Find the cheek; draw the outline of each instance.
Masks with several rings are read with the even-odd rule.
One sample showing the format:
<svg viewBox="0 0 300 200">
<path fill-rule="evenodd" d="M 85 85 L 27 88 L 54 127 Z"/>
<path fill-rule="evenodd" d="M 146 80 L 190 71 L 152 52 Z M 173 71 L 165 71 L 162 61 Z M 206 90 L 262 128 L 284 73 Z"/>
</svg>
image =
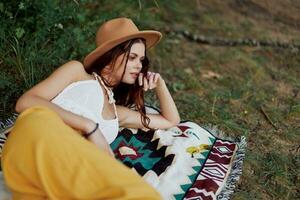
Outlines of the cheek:
<svg viewBox="0 0 300 200">
<path fill-rule="evenodd" d="M 132 62 L 128 61 L 127 66 L 125 72 L 125 74 L 131 74 L 129 73 L 133 71 L 133 67 L 131 66 L 133 66 Z"/>
<path fill-rule="evenodd" d="M 133 68 L 131 67 L 134 66 L 134 61 L 132 61 L 128 60 L 127 65 L 127 69 Z"/>
<path fill-rule="evenodd" d="M 117 71 L 119 71 L 116 73 L 120 76 L 122 76 L 122 75 L 124 71 L 124 69 L 126 74 L 127 68 L 125 69 L 125 64 L 123 64 L 123 65 L 119 67 Z"/>
<path fill-rule="evenodd" d="M 124 70 L 125 67 L 120 68 L 120 70 L 118 72 L 118 76 L 121 80 L 122 78 L 122 81 L 126 81 L 130 75 L 130 68 L 128 65 L 125 70 L 125 73 Z M 124 75 L 122 74 L 124 73 Z M 123 75 L 123 78 L 122 76 Z"/>
</svg>

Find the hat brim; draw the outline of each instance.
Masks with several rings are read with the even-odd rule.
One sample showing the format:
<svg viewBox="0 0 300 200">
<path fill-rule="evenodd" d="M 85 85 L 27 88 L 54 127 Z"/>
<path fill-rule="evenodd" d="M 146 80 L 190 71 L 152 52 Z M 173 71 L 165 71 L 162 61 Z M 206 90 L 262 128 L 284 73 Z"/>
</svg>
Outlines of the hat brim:
<svg viewBox="0 0 300 200">
<path fill-rule="evenodd" d="M 144 30 L 146 31 L 140 31 L 137 33 L 133 34 L 123 37 L 113 40 L 108 41 L 99 46 L 85 57 L 83 62 L 85 69 L 89 68 L 94 61 L 105 53 L 110 50 L 114 47 L 128 40 L 136 38 L 144 38 L 146 41 L 146 49 L 148 49 L 154 46 L 159 42 L 162 37 L 162 35 L 160 32 L 156 31 L 148 30 Z"/>
</svg>

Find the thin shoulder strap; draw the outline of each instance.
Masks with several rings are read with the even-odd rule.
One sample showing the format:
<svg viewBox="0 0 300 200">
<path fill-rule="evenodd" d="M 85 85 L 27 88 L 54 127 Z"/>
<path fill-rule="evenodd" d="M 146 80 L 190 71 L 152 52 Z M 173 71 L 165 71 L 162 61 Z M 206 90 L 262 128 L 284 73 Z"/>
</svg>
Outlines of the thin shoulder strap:
<svg viewBox="0 0 300 200">
<path fill-rule="evenodd" d="M 93 72 L 92 73 L 93 77 L 94 75 L 95 80 L 98 80 L 97 75 L 98 77 L 97 73 Z"/>
<path fill-rule="evenodd" d="M 116 118 L 118 118 L 117 109 L 116 110 L 115 100 L 113 96 L 114 95 L 112 90 L 108 88 L 107 87 L 104 83 L 101 76 L 100 77 L 97 73 L 93 72 L 92 74 L 93 74 L 96 80 L 98 80 L 99 83 L 103 86 L 109 97 L 109 103 L 112 103 L 113 104 Z"/>
<path fill-rule="evenodd" d="M 116 118 L 118 118 L 117 110 L 116 105 L 117 104 L 113 103 L 115 114 Z"/>
</svg>

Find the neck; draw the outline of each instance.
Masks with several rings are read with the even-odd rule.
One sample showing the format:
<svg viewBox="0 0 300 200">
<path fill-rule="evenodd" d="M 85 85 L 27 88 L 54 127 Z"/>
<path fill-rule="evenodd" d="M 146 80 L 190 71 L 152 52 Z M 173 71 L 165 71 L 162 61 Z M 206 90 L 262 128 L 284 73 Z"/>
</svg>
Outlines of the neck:
<svg viewBox="0 0 300 200">
<path fill-rule="evenodd" d="M 117 80 L 113 79 L 115 78 L 113 77 L 108 74 L 105 74 L 101 75 L 101 76 L 105 85 L 107 88 L 112 89 L 118 85 L 119 84 Z M 105 84 L 106 82 L 108 85 Z"/>
<path fill-rule="evenodd" d="M 114 71 L 109 65 L 107 66 L 99 73 L 101 76 L 103 80 L 104 81 L 106 81 L 103 83 L 107 83 L 109 86 L 105 85 L 109 88 L 112 89 L 117 86 L 120 82 L 120 80 L 118 80 L 118 78 L 114 76 Z"/>
</svg>

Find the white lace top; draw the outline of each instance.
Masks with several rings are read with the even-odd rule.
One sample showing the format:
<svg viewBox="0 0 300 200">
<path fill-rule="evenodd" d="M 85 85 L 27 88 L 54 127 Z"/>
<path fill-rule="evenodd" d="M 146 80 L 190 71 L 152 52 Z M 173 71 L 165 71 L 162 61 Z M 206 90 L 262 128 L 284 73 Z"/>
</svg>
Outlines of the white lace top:
<svg viewBox="0 0 300 200">
<path fill-rule="evenodd" d="M 92 120 L 96 123 L 99 123 L 99 127 L 104 136 L 109 144 L 113 142 L 116 137 L 118 133 L 118 129 L 119 125 L 118 120 L 116 109 L 115 110 L 116 119 L 109 120 L 103 119 L 102 114 L 103 107 L 104 101 L 104 96 L 103 91 L 99 82 L 96 78 L 93 80 L 85 80 L 74 82 L 69 85 L 60 93 L 54 98 L 50 101 L 66 110 L 70 111 L 81 116 L 88 118 Z"/>
</svg>

